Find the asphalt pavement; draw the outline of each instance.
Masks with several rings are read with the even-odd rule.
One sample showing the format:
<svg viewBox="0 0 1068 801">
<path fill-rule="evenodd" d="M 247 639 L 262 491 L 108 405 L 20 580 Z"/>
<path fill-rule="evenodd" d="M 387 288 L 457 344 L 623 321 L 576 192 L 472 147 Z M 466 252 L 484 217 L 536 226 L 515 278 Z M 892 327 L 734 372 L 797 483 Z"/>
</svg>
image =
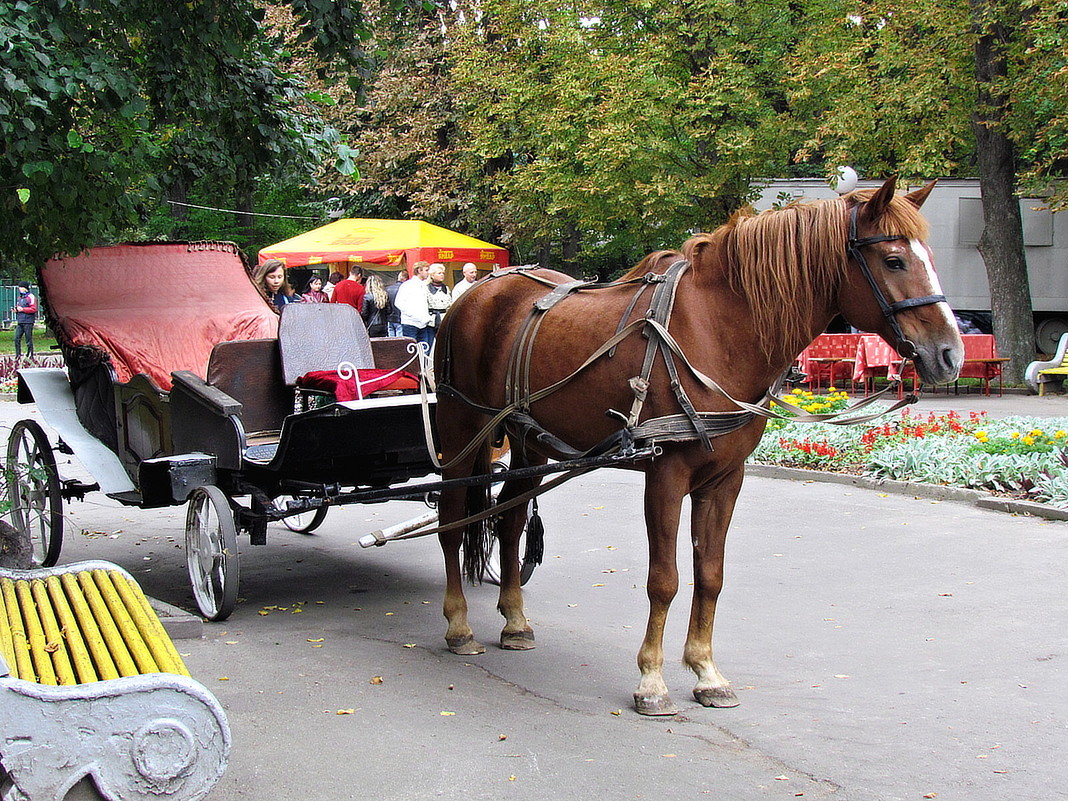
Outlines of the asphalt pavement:
<svg viewBox="0 0 1068 801">
<path fill-rule="evenodd" d="M 968 800 L 1068 798 L 1068 599 L 1064 591 L 1068 524 L 984 509 L 969 504 L 815 481 L 750 476 L 744 485 L 728 540 L 726 581 L 716 626 L 717 663 L 742 699 L 738 709 L 703 709 L 689 696 L 694 680 L 679 663 L 690 603 L 688 537 L 680 536 L 681 590 L 668 622 L 666 678 L 682 713 L 672 718 L 641 718 L 632 711 L 631 694 L 639 679 L 634 659 L 645 625 L 645 552 L 639 475 L 604 469 L 573 481 L 543 497 L 547 557 L 527 586 L 528 613 L 538 637 L 537 650 L 456 657 L 444 647 L 441 556 L 432 538 L 361 549 L 359 536 L 424 511 L 411 502 L 334 509 L 318 532 L 308 537 L 272 524 L 267 546 L 241 545 L 241 594 L 235 615 L 177 643 L 191 671 L 223 703 L 234 734 L 230 767 L 207 801 L 377 799 L 722 799 Z M 107 558 L 132 571 L 152 597 L 193 610 L 183 556 L 184 509 L 145 510 L 121 507 L 98 494 L 67 504 L 63 562 Z M 1068 398 L 941 394 L 922 399 L 917 412 L 986 409 L 992 415 L 1068 416 Z M 481 585 L 468 590 L 475 633 L 491 645 L 501 625 L 493 586 Z M 33 407 L 0 401 L 0 428 L 37 413 Z M 79 464 L 62 463 L 63 477 L 81 474 Z"/>
</svg>

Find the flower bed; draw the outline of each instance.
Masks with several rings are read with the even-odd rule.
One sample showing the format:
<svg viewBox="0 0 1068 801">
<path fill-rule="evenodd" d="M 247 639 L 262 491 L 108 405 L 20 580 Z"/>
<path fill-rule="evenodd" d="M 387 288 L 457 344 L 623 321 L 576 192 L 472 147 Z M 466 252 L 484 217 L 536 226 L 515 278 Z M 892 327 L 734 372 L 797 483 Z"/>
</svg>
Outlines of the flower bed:
<svg viewBox="0 0 1068 801">
<path fill-rule="evenodd" d="M 36 355 L 31 359 L 27 358 L 16 360 L 15 356 L 0 356 L 0 394 L 14 394 L 17 389 L 17 380 L 16 371 L 21 368 L 36 367 L 62 368 L 64 364 L 61 356 L 54 354 L 47 355 Z"/>
<path fill-rule="evenodd" d="M 972 412 L 966 418 L 954 412 L 916 416 L 906 409 L 895 416 L 852 426 L 800 423 L 787 420 L 770 420 L 763 438 L 751 456 L 750 462 L 846 473 L 879 478 L 957 486 L 999 492 L 1068 509 L 1068 418 L 1037 419 L 1017 416 L 990 420 L 985 413 Z M 847 393 L 834 391 L 823 397 L 801 390 L 794 390 L 791 398 L 796 405 L 808 412 L 838 411 L 848 405 Z"/>
</svg>

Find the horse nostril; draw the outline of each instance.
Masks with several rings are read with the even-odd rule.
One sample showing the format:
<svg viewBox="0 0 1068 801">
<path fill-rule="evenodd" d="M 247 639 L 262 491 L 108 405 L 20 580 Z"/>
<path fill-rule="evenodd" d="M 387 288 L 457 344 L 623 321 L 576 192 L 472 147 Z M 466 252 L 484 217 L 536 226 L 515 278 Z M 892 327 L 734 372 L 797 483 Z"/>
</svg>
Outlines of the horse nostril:
<svg viewBox="0 0 1068 801">
<path fill-rule="evenodd" d="M 944 347 L 941 353 L 943 364 L 950 369 L 956 369 L 958 362 L 957 354 L 954 348 L 950 347 Z"/>
</svg>

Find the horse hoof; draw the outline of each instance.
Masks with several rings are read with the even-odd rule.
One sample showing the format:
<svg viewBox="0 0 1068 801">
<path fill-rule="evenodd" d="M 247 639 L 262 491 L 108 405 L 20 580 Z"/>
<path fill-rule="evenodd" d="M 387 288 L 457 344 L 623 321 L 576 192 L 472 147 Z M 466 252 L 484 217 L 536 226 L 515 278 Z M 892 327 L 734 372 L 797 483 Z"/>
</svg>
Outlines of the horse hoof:
<svg viewBox="0 0 1068 801">
<path fill-rule="evenodd" d="M 477 655 L 485 653 L 485 646 L 475 640 L 471 634 L 464 637 L 451 639 L 446 637 L 448 648 L 453 654 L 462 655 Z"/>
<path fill-rule="evenodd" d="M 741 703 L 731 687 L 727 687 L 702 688 L 694 690 L 694 697 L 703 707 L 726 708 L 731 708 L 736 707 Z"/>
<path fill-rule="evenodd" d="M 502 632 L 500 640 L 500 648 L 507 650 L 533 650 L 536 646 L 534 632 L 529 630 L 513 632 Z"/>
<path fill-rule="evenodd" d="M 677 714 L 679 710 L 668 694 L 649 696 L 645 696 L 635 693 L 634 698 L 635 708 L 638 713 L 642 715 L 653 716 L 668 716 Z"/>
</svg>

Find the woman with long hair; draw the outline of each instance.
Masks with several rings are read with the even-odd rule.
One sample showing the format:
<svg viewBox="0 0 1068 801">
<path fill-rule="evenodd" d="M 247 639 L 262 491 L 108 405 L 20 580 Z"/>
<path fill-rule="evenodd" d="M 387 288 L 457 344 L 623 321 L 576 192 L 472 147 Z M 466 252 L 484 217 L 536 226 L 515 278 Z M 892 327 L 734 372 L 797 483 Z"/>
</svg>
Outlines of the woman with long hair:
<svg viewBox="0 0 1068 801">
<path fill-rule="evenodd" d="M 305 303 L 325 303 L 330 301 L 329 297 L 323 290 L 323 282 L 320 276 L 313 275 L 308 281 L 300 300 Z"/>
<path fill-rule="evenodd" d="M 300 300 L 300 296 L 296 294 L 288 282 L 284 263 L 277 259 L 269 259 L 260 264 L 254 273 L 254 283 L 279 313 L 284 306 Z"/>
<path fill-rule="evenodd" d="M 389 333 L 387 324 L 389 315 L 392 310 L 392 305 L 381 278 L 373 272 L 369 272 L 365 285 L 366 290 L 361 309 L 361 313 L 370 337 L 385 337 Z"/>
</svg>

